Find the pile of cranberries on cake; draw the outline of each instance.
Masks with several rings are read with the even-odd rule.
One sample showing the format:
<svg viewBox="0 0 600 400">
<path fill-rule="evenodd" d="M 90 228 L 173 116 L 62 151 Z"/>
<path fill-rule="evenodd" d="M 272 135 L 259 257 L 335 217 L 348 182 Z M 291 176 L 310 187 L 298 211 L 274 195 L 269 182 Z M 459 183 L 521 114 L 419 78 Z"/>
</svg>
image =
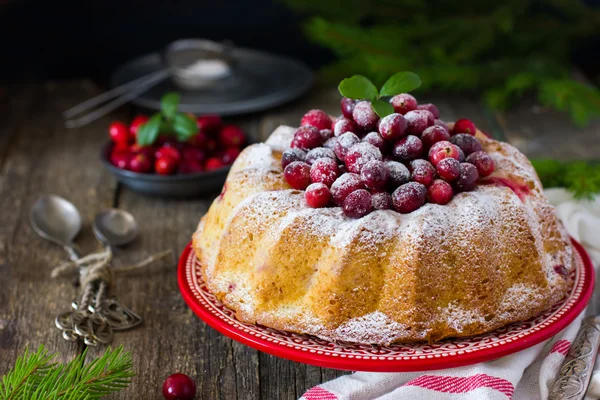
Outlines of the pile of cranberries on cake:
<svg viewBox="0 0 600 400">
<path fill-rule="evenodd" d="M 391 209 L 401 213 L 410 213 L 428 202 L 442 205 L 450 202 L 455 194 L 475 189 L 479 178 L 490 175 L 494 170 L 494 163 L 475 136 L 476 128 L 471 121 L 464 119 L 457 121 L 451 129 L 440 119 L 437 107 L 432 104 L 419 104 L 411 94 L 402 93 L 390 99 L 395 112 L 380 119 L 369 102 L 344 98 L 341 102 L 342 115 L 334 121 L 322 110 L 312 110 L 304 115 L 299 128 L 295 132 L 291 147 L 283 152 L 281 161 L 286 181 L 292 188 L 305 191 L 306 204 L 314 208 L 340 206 L 345 214 L 354 218 L 360 218 L 374 210 Z"/>
<path fill-rule="evenodd" d="M 138 142 L 137 133 L 140 126 L 148 121 L 148 116 L 136 116 L 129 126 L 119 121 L 113 122 L 109 127 L 109 135 L 113 143 L 109 156 L 109 161 L 118 168 L 141 173 L 153 173 L 164 175 L 198 173 L 222 168 L 233 163 L 248 140 L 241 128 L 235 125 L 225 125 L 218 115 L 204 115 L 194 119 L 197 124 L 197 133 L 183 141 L 173 134 L 160 134 L 152 144 L 141 146 Z"/>
</svg>

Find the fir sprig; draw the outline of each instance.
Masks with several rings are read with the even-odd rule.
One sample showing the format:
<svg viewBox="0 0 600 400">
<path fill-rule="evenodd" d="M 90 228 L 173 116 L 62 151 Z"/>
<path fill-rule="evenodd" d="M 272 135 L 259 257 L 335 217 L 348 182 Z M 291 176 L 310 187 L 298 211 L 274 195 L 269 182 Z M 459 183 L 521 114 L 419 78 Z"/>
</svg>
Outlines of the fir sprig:
<svg viewBox="0 0 600 400">
<path fill-rule="evenodd" d="M 108 349 L 103 356 L 95 359 L 86 364 L 85 359 L 87 350 L 67 364 L 52 363 L 58 354 L 49 355 L 43 345 L 34 353 L 26 349 L 23 355 L 17 359 L 13 368 L 3 376 L 0 382 L 0 400 L 15 400 L 19 399 L 38 400 L 60 399 L 79 400 L 94 400 L 126 388 L 134 375 L 130 353 L 123 352 L 122 346 L 114 350 Z"/>
<path fill-rule="evenodd" d="M 542 159 L 540 160 L 532 160 L 532 163 L 545 188 L 558 187 L 563 187 L 573 194 L 576 199 L 593 199 L 600 191 L 600 164 L 582 161 L 568 162 L 562 162 L 555 160 Z"/>
</svg>

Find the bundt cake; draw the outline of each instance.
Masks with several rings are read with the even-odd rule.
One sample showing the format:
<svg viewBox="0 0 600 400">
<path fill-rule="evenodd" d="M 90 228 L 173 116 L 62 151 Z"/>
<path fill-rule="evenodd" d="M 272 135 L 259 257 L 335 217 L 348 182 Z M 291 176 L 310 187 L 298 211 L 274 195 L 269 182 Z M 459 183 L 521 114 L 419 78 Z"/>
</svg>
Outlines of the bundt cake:
<svg viewBox="0 0 600 400">
<path fill-rule="evenodd" d="M 568 237 L 542 191 L 542 185 L 528 159 L 511 145 L 493 140 L 465 119 L 449 125 L 439 120 L 433 105 L 418 106 L 419 116 L 392 103 L 397 112 L 373 124 L 354 110 L 354 118 L 339 117 L 334 124 L 323 112 L 312 110 L 305 116 L 299 129 L 280 125 L 265 142 L 247 147 L 233 165 L 222 191 L 201 220 L 192 243 L 209 290 L 235 312 L 239 320 L 287 331 L 310 334 L 329 340 L 385 345 L 396 342 L 429 341 L 480 334 L 514 322 L 529 319 L 561 300 L 571 287 L 572 253 Z"/>
</svg>

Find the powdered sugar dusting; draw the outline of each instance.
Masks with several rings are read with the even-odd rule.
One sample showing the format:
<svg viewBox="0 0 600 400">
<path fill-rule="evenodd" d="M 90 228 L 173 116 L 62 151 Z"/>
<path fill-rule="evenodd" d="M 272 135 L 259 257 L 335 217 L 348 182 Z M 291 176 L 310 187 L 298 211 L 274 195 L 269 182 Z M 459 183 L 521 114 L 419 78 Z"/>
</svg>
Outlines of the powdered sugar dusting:
<svg viewBox="0 0 600 400">
<path fill-rule="evenodd" d="M 269 145 L 275 150 L 282 152 L 286 149 L 290 147 L 296 130 L 295 128 L 288 126 L 280 125 L 282 126 L 277 127 L 273 133 L 269 137 L 265 142 L 265 144 Z"/>
</svg>

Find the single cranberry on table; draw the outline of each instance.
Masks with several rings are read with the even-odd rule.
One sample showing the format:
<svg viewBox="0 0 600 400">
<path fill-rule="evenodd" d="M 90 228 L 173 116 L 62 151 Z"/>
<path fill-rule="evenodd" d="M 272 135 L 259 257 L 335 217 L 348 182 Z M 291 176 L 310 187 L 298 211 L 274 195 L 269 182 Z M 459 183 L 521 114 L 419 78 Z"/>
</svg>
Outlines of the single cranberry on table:
<svg viewBox="0 0 600 400">
<path fill-rule="evenodd" d="M 347 98 L 342 98 L 341 103 L 340 101 L 340 106 L 342 113 L 346 118 L 351 119 L 354 108 L 357 102 L 356 100 Z"/>
<path fill-rule="evenodd" d="M 111 140 L 116 143 L 128 143 L 132 138 L 131 133 L 130 135 L 129 129 L 125 124 L 119 121 L 114 121 L 116 122 L 111 123 L 109 127 L 109 135 Z"/>
<path fill-rule="evenodd" d="M 137 132 L 140 126 L 141 125 L 145 123 L 149 120 L 149 117 L 144 115 L 137 115 L 132 121 L 129 128 L 130 133 L 133 138 L 137 137 Z"/>
<path fill-rule="evenodd" d="M 398 187 L 410 181 L 410 172 L 407 167 L 403 164 L 399 162 L 395 161 L 386 161 L 385 163 L 388 168 L 390 175 L 388 182 L 388 186 L 392 191 Z"/>
<path fill-rule="evenodd" d="M 490 156 L 486 152 L 482 151 L 478 151 L 471 154 L 466 158 L 466 162 L 473 164 L 476 167 L 480 177 L 484 177 L 488 176 L 493 172 L 495 167 L 494 162 Z"/>
<path fill-rule="evenodd" d="M 390 194 L 386 192 L 378 192 L 372 194 L 372 207 L 376 210 L 382 210 L 391 209 L 392 207 L 392 199 Z"/>
<path fill-rule="evenodd" d="M 315 127 L 309 125 L 305 125 L 298 128 L 295 132 L 294 137 L 292 141 L 291 148 L 300 148 L 305 150 L 309 150 L 317 147 L 321 147 L 323 143 L 323 139 L 321 135 L 319 130 Z"/>
<path fill-rule="evenodd" d="M 360 140 L 358 136 L 351 132 L 347 132 L 337 137 L 333 149 L 337 157 L 340 161 L 344 162 L 348 151 L 352 146 L 360 142 Z"/>
<path fill-rule="evenodd" d="M 431 185 L 434 180 L 436 176 L 436 170 L 431 163 L 425 160 L 421 159 L 417 159 L 410 162 L 411 180 L 422 184 L 426 186 Z"/>
<path fill-rule="evenodd" d="M 344 199 L 342 208 L 345 215 L 354 218 L 360 218 L 368 214 L 372 211 L 372 196 L 367 190 L 363 189 L 359 189 L 352 192 Z"/>
<path fill-rule="evenodd" d="M 196 384 L 191 378 L 184 374 L 180 373 L 175 373 L 168 377 L 163 384 L 162 393 L 165 400 L 193 400 L 196 394 Z"/>
<path fill-rule="evenodd" d="M 457 179 L 460 175 L 460 162 L 453 158 L 447 158 L 440 161 L 436 166 L 436 170 L 438 175 L 444 180 L 448 182 L 451 182 Z"/>
<path fill-rule="evenodd" d="M 465 156 L 467 156 L 475 152 L 484 150 L 481 143 L 477 138 L 469 134 L 459 133 L 461 134 L 455 134 L 448 140 L 452 143 L 458 146 L 463 152 Z"/>
<path fill-rule="evenodd" d="M 298 161 L 294 161 L 285 167 L 284 172 L 284 177 L 286 181 L 292 188 L 300 190 L 304 190 L 310 183 L 310 171 L 311 167 L 307 164 L 303 162 Z"/>
<path fill-rule="evenodd" d="M 301 126 L 308 125 L 313 126 L 320 130 L 325 129 L 331 129 L 332 125 L 332 121 L 328 114 L 321 110 L 314 109 L 308 111 L 303 117 L 300 124 Z"/>
<path fill-rule="evenodd" d="M 221 146 L 225 148 L 230 147 L 241 147 L 245 143 L 246 139 L 245 135 L 242 129 L 235 125 L 224 125 L 218 135 L 218 141 Z"/>
<path fill-rule="evenodd" d="M 392 152 L 395 159 L 401 162 L 405 162 L 406 163 L 418 158 L 420 158 L 424 150 L 422 141 L 417 137 L 413 135 L 410 135 L 400 140 L 395 144 Z"/>
<path fill-rule="evenodd" d="M 315 161 L 310 168 L 310 180 L 314 183 L 318 182 L 323 183 L 327 186 L 330 187 L 340 175 L 339 169 L 336 160 L 329 158 L 320 158 Z"/>
<path fill-rule="evenodd" d="M 392 194 L 392 200 L 394 209 L 401 213 L 409 213 L 416 210 L 425 204 L 427 192 L 426 186 L 417 182 L 409 182 L 397 188 Z"/>
<path fill-rule="evenodd" d="M 240 154 L 241 152 L 239 148 L 228 148 L 223 151 L 222 160 L 224 164 L 229 165 L 233 163 L 237 158 Z"/>
<path fill-rule="evenodd" d="M 359 189 L 364 189 L 364 186 L 359 175 L 352 173 L 344 173 L 332 184 L 330 189 L 333 200 L 336 204 L 341 206 L 346 197 L 351 193 Z"/>
<path fill-rule="evenodd" d="M 453 182 L 454 188 L 456 191 L 461 192 L 471 191 L 475 189 L 479 178 L 479 174 L 477 169 L 474 165 L 465 162 L 460 164 L 460 174 L 457 180 Z"/>
<path fill-rule="evenodd" d="M 318 147 L 309 151 L 306 155 L 305 160 L 304 160 L 307 164 L 311 165 L 320 158 L 329 158 L 336 161 L 336 156 L 333 150 L 326 148 L 322 147 Z"/>
<path fill-rule="evenodd" d="M 313 208 L 319 208 L 326 207 L 329 203 L 331 198 L 331 194 L 329 188 L 323 183 L 318 182 L 310 184 L 306 189 L 305 194 L 305 199 L 308 205 Z"/>
<path fill-rule="evenodd" d="M 369 101 L 359 101 L 355 106 L 352 115 L 354 121 L 358 127 L 365 131 L 370 131 L 376 129 L 379 118 Z"/>
<path fill-rule="evenodd" d="M 281 160 L 282 168 L 284 168 L 292 162 L 297 161 L 304 162 L 307 154 L 304 150 L 296 148 L 287 148 L 282 154 Z"/>
<path fill-rule="evenodd" d="M 129 164 L 129 169 L 134 172 L 142 173 L 146 173 L 151 172 L 152 168 L 152 162 L 150 158 L 146 154 L 140 153 L 132 158 Z"/>
<path fill-rule="evenodd" d="M 154 168 L 157 174 L 164 175 L 169 175 L 174 174 L 178 167 L 179 161 L 172 157 L 168 156 L 163 156 L 156 159 L 155 163 Z"/>
<path fill-rule="evenodd" d="M 338 137 L 339 136 L 347 132 L 351 132 L 354 133 L 358 132 L 358 126 L 351 120 L 347 118 L 343 117 L 339 117 L 335 122 L 333 126 L 333 130 L 334 136 Z"/>
<path fill-rule="evenodd" d="M 467 119 L 460 119 L 455 122 L 453 129 L 453 133 L 456 134 L 460 133 L 464 133 L 472 135 L 475 135 L 477 130 L 475 124 L 471 121 Z"/>
<path fill-rule="evenodd" d="M 421 110 L 417 109 L 417 110 L 410 111 L 404 115 L 407 123 L 407 127 L 406 132 L 412 135 L 421 135 L 424 130 L 429 127 L 434 125 L 435 119 L 432 113 L 426 110 Z"/>
<path fill-rule="evenodd" d="M 428 156 L 430 162 L 435 166 L 442 160 L 446 158 L 453 158 L 460 161 L 464 156 L 464 154 L 460 148 L 448 141 L 441 141 L 434 144 L 429 151 Z"/>
<path fill-rule="evenodd" d="M 210 171 L 219 169 L 224 167 L 225 165 L 220 157 L 211 157 L 206 160 L 204 167 L 206 171 Z"/>
<path fill-rule="evenodd" d="M 447 130 L 442 127 L 438 125 L 434 125 L 425 129 L 422 134 L 421 137 L 424 147 L 427 150 L 436 143 L 442 141 L 447 141 L 450 139 L 450 135 Z"/>
<path fill-rule="evenodd" d="M 353 173 L 359 174 L 363 166 L 368 162 L 373 160 L 382 161 L 382 156 L 381 151 L 376 147 L 366 142 L 359 142 L 348 149 L 345 159 L 345 163 L 348 170 Z"/>
<path fill-rule="evenodd" d="M 429 202 L 441 205 L 445 205 L 452 199 L 454 194 L 452 187 L 449 183 L 445 181 L 440 179 L 436 179 L 428 188 L 427 194 L 427 198 Z"/>
<path fill-rule="evenodd" d="M 378 148 L 382 153 L 386 152 L 387 148 L 388 148 L 388 144 L 378 132 L 370 132 L 362 138 L 362 141 L 365 142 L 369 143 L 374 146 Z"/>
<path fill-rule="evenodd" d="M 403 115 L 410 111 L 416 110 L 418 105 L 417 104 L 417 100 L 411 95 L 407 93 L 403 93 L 395 96 L 390 99 L 390 102 L 394 109 L 396 113 L 399 113 Z"/>
<path fill-rule="evenodd" d="M 423 104 L 419 104 L 417 107 L 417 109 L 422 110 L 426 110 L 430 112 L 431 112 L 435 119 L 438 119 L 440 115 L 438 108 L 434 104 L 430 103 L 427 103 Z"/>
<path fill-rule="evenodd" d="M 388 141 L 395 142 L 400 139 L 406 135 L 407 125 L 405 118 L 401 114 L 397 113 L 393 113 L 382 118 L 379 124 L 379 132 L 381 136 Z"/>
<path fill-rule="evenodd" d="M 197 125 L 200 131 L 210 135 L 216 135 L 222 127 L 222 120 L 220 116 L 216 115 L 204 115 L 197 118 Z"/>
<path fill-rule="evenodd" d="M 360 175 L 363 183 L 366 187 L 372 190 L 382 190 L 386 185 L 390 177 L 390 173 L 388 167 L 383 161 L 373 160 L 368 162 L 362 167 Z"/>
</svg>

